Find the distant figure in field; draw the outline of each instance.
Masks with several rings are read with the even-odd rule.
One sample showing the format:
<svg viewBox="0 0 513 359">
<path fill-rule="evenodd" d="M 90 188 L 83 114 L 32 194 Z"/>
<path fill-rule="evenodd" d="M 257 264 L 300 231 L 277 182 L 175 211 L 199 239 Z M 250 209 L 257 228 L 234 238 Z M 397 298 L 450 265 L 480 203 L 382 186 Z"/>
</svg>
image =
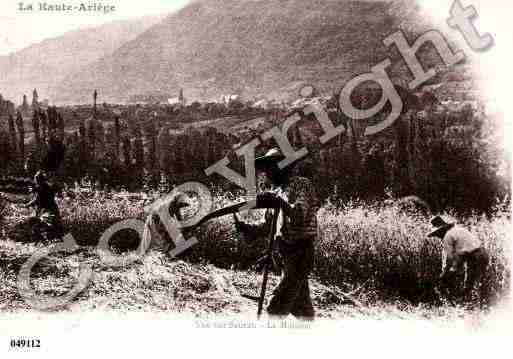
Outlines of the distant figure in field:
<svg viewBox="0 0 513 359">
<path fill-rule="evenodd" d="M 470 299 L 473 290 L 476 285 L 480 288 L 481 299 L 483 299 L 483 287 L 481 280 L 486 271 L 489 261 L 489 257 L 480 240 L 468 230 L 454 223 L 448 223 L 440 216 L 436 216 L 431 220 L 431 224 L 437 228 L 427 236 L 440 238 L 443 242 L 442 273 L 440 279 L 442 287 L 445 290 L 458 284 L 453 282 L 458 272 L 464 272 L 466 266 L 466 278 L 464 281 L 464 295 L 466 299 Z"/>
<path fill-rule="evenodd" d="M 161 251 L 167 253 L 172 249 L 171 246 L 173 242 L 169 235 L 167 230 L 158 213 L 158 209 L 154 208 L 148 215 L 145 225 L 143 240 L 146 243 L 142 246 L 147 249 L 150 247 Z M 186 196 L 182 194 L 179 194 L 173 199 L 169 205 L 169 212 L 170 216 L 178 221 L 184 220 L 180 209 L 190 206 Z"/>
<path fill-rule="evenodd" d="M 402 212 L 409 213 L 415 213 L 419 214 L 423 216 L 427 219 L 432 215 L 432 211 L 430 206 L 424 201 L 420 198 L 411 194 L 410 196 L 406 196 L 401 198 L 396 202 Z"/>
<path fill-rule="evenodd" d="M 38 171 L 34 178 L 33 199 L 28 203 L 24 204 L 24 207 L 28 208 L 33 207 L 35 210 L 35 216 L 29 219 L 29 223 L 31 224 L 33 234 L 40 238 L 49 240 L 61 238 L 64 233 L 59 209 L 55 199 L 57 191 L 55 187 L 47 181 L 46 174 L 42 171 Z"/>
</svg>

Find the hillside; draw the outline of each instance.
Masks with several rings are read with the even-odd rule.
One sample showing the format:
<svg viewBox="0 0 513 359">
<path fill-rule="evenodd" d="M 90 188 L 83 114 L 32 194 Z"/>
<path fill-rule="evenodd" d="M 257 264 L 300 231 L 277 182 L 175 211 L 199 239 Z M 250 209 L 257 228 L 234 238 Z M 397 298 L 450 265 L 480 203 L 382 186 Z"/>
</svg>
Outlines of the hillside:
<svg viewBox="0 0 513 359">
<path fill-rule="evenodd" d="M 94 88 L 98 88 L 104 101 L 123 102 L 131 95 L 154 91 L 176 94 L 181 86 L 189 99 L 211 99 L 227 93 L 237 93 L 250 97 L 265 97 L 277 99 L 295 90 L 304 82 L 313 83 L 322 90 L 330 92 L 358 73 L 369 71 L 370 67 L 391 54 L 382 43 L 382 39 L 399 27 L 410 30 L 412 22 L 417 27 L 425 21 L 415 18 L 415 8 L 405 12 L 404 1 L 398 4 L 385 1 L 346 1 L 318 0 L 314 1 L 284 0 L 237 1 L 232 0 L 206 0 L 195 2 L 168 17 L 119 49 L 88 67 L 68 76 L 51 96 L 59 102 L 86 102 Z M 395 74 L 404 74 L 404 68 Z"/>
<path fill-rule="evenodd" d="M 87 70 L 87 65 L 113 52 L 126 42 L 131 40 L 162 19 L 163 15 L 158 16 L 148 16 L 137 20 L 117 21 L 97 27 L 83 29 L 69 32 L 62 36 L 46 40 L 10 55 L 0 57 L 0 93 L 18 103 L 25 92 L 30 98 L 33 88 L 37 88 L 42 99 L 48 97 L 49 91 L 68 74 Z"/>
</svg>

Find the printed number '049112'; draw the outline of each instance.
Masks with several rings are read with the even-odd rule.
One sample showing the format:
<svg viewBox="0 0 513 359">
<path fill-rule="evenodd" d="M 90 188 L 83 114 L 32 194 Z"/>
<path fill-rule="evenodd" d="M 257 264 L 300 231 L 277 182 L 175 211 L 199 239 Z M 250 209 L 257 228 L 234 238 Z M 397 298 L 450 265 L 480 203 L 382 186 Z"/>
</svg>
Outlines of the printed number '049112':
<svg viewBox="0 0 513 359">
<path fill-rule="evenodd" d="M 38 339 L 12 339 L 10 342 L 10 346 L 13 348 L 40 348 L 40 340 Z"/>
</svg>

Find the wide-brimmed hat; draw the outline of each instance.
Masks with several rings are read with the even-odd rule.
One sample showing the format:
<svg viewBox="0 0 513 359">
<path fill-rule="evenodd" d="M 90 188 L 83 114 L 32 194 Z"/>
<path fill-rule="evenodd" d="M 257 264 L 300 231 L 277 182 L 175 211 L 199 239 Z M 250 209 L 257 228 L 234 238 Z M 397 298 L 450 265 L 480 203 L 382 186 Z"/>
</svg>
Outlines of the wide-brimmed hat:
<svg viewBox="0 0 513 359">
<path fill-rule="evenodd" d="M 285 158 L 285 157 L 278 148 L 272 148 L 269 150 L 263 155 L 255 158 L 255 165 L 256 169 L 268 168 L 272 166 L 276 166 L 276 169 L 278 164 L 278 163 Z"/>
<path fill-rule="evenodd" d="M 449 228 L 455 225 L 453 224 L 455 223 L 450 223 L 446 221 L 439 215 L 433 217 L 430 222 L 432 226 L 436 227 L 436 229 L 432 231 L 432 232 L 428 234 L 428 237 L 437 237 Z"/>
<path fill-rule="evenodd" d="M 265 171 L 270 178 L 273 183 L 277 185 L 284 185 L 288 180 L 292 174 L 293 164 L 291 164 L 282 169 L 279 168 L 279 162 L 286 158 L 281 152 L 278 148 L 272 148 L 261 156 L 255 158 L 255 171 Z"/>
<path fill-rule="evenodd" d="M 36 183 L 40 182 L 45 181 L 47 180 L 47 176 L 45 172 L 41 170 L 40 170 L 35 174 L 34 178 L 34 182 Z"/>
<path fill-rule="evenodd" d="M 170 214 L 174 214 L 182 208 L 189 207 L 191 204 L 187 195 L 182 193 L 180 193 L 172 198 L 166 197 L 159 199 L 151 204 L 145 208 L 145 213 L 154 215 L 158 215 L 158 211 L 163 207 L 161 206 L 166 206 L 169 210 Z"/>
<path fill-rule="evenodd" d="M 188 197 L 186 194 L 180 193 L 175 197 L 173 201 L 178 208 L 182 208 L 190 206 L 190 202 Z"/>
</svg>

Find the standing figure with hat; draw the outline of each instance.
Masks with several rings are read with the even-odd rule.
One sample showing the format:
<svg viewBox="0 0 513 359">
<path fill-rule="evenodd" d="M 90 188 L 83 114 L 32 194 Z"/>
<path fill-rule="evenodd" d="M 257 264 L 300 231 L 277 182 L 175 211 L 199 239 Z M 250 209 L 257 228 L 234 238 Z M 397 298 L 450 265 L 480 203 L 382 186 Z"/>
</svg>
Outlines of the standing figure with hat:
<svg viewBox="0 0 513 359">
<path fill-rule="evenodd" d="M 319 205 L 314 186 L 308 178 L 297 176 L 292 176 L 292 166 L 280 170 L 277 163 L 285 157 L 276 149 L 272 149 L 263 156 L 256 158 L 255 163 L 258 179 L 262 192 L 257 195 L 256 208 L 269 208 L 266 212 L 266 223 L 259 227 L 246 224 L 236 217 L 236 225 L 239 231 L 247 236 L 259 231 L 267 232 L 273 238 L 276 249 L 283 261 L 283 275 L 280 283 L 274 292 L 266 311 L 272 317 L 283 318 L 290 314 L 304 320 L 313 320 L 315 314 L 311 299 L 308 278 L 314 263 L 314 242 L 317 236 L 317 212 Z M 273 261 L 273 247 L 263 259 L 268 263 Z"/>
<path fill-rule="evenodd" d="M 481 282 L 489 262 L 489 257 L 481 242 L 476 236 L 466 229 L 454 223 L 448 223 L 440 216 L 436 216 L 431 220 L 431 224 L 437 229 L 430 233 L 428 237 L 437 237 L 443 241 L 442 264 L 442 273 L 440 279 L 443 290 L 454 286 L 458 283 L 451 283 L 457 274 L 464 272 L 466 266 L 466 278 L 463 284 L 465 299 L 470 299 L 474 287 L 479 286 L 480 288 L 481 299 L 484 299 L 483 292 L 484 287 Z"/>
</svg>

